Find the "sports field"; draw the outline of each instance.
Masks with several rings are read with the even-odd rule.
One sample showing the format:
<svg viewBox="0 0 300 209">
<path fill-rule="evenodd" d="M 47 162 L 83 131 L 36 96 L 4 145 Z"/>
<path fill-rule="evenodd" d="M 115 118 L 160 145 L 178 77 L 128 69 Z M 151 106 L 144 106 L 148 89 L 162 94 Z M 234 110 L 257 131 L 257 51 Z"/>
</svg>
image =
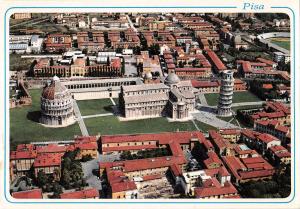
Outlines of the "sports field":
<svg viewBox="0 0 300 209">
<path fill-rule="evenodd" d="M 270 38 L 271 43 L 275 44 L 279 46 L 288 50 L 290 50 L 290 38 L 283 38 L 279 37 L 277 38 Z"/>
</svg>

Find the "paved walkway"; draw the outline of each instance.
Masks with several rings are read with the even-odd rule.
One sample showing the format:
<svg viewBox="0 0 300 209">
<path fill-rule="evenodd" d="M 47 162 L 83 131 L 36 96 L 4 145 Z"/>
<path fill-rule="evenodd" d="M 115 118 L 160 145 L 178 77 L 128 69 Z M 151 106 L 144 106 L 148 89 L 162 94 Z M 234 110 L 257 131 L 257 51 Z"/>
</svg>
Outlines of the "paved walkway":
<svg viewBox="0 0 300 209">
<path fill-rule="evenodd" d="M 113 105 L 116 106 L 116 104 L 114 100 L 112 100 L 114 99 L 110 97 L 110 99 Z"/>
<path fill-rule="evenodd" d="M 192 114 L 194 118 L 195 119 L 199 121 L 212 126 L 220 129 L 223 128 L 239 128 L 239 127 L 228 122 L 220 119 L 216 117 L 217 116 L 213 113 L 205 111 L 199 111 L 199 113 L 196 113 Z"/>
<path fill-rule="evenodd" d="M 199 98 L 201 105 L 208 106 L 208 104 L 204 94 L 200 93 L 199 96 Z"/>
<path fill-rule="evenodd" d="M 82 116 L 82 119 L 91 118 L 100 117 L 111 116 L 114 114 L 112 113 L 105 113 L 101 114 L 96 114 L 92 115 Z"/>
<path fill-rule="evenodd" d="M 192 121 L 192 122 L 197 130 L 200 131 L 200 130 L 198 126 L 195 122 L 193 118 Z"/>
<path fill-rule="evenodd" d="M 76 100 L 73 100 L 74 107 L 74 111 L 76 118 L 77 122 L 78 121 L 82 135 L 83 136 L 89 136 L 89 134 L 85 124 L 82 115 L 81 117 L 81 113 L 77 104 Z"/>
</svg>

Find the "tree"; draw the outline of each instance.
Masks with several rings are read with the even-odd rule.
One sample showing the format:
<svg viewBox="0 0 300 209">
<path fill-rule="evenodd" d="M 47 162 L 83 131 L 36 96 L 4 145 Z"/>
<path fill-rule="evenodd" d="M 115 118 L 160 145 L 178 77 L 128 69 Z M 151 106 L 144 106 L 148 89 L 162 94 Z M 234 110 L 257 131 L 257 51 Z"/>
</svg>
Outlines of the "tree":
<svg viewBox="0 0 300 209">
<path fill-rule="evenodd" d="M 54 65 L 54 61 L 52 57 L 51 57 L 49 65 L 52 66 Z"/>
<path fill-rule="evenodd" d="M 62 189 L 61 185 L 59 185 L 56 181 L 53 185 L 52 191 L 53 189 L 53 194 L 52 198 L 59 198 L 61 193 L 62 193 Z"/>
<path fill-rule="evenodd" d="M 160 48 L 158 44 L 153 44 L 149 49 L 150 56 L 151 55 L 159 55 L 160 51 Z"/>
<path fill-rule="evenodd" d="M 90 66 L 90 60 L 88 56 L 87 55 L 86 62 L 86 66 Z"/>
<path fill-rule="evenodd" d="M 85 162 L 89 161 L 93 159 L 91 155 L 89 154 L 87 155 L 82 156 L 82 157 L 81 161 L 84 162 Z"/>
<path fill-rule="evenodd" d="M 70 184 L 72 180 L 70 173 L 67 169 L 64 169 L 63 172 L 61 180 L 61 184 L 67 189 L 71 188 L 70 187 Z"/>
<path fill-rule="evenodd" d="M 111 58 L 107 57 L 107 66 L 111 65 L 110 64 L 110 59 Z"/>
<path fill-rule="evenodd" d="M 70 158 L 71 157 L 65 157 L 63 160 L 63 168 L 69 170 L 70 170 L 72 162 Z"/>
<path fill-rule="evenodd" d="M 45 175 L 44 171 L 40 170 L 41 171 L 38 171 L 37 179 L 35 180 L 37 180 L 37 184 L 38 186 L 43 188 L 46 184 L 47 182 L 48 184 L 48 178 L 46 174 Z"/>
</svg>

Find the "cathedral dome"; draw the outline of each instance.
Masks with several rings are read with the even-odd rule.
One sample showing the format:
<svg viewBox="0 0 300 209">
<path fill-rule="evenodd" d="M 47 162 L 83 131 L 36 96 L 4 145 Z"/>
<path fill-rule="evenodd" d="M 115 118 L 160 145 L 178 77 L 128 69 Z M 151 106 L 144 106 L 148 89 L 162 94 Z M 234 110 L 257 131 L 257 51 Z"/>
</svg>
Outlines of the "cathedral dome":
<svg viewBox="0 0 300 209">
<path fill-rule="evenodd" d="M 70 94 L 68 90 L 65 86 L 61 84 L 60 79 L 56 76 L 54 76 L 52 80 L 50 85 L 44 88 L 42 95 L 43 98 L 46 99 L 51 100 L 64 98 L 66 96 Z"/>
<path fill-rule="evenodd" d="M 166 77 L 165 81 L 164 81 L 166 85 L 170 85 L 179 83 L 180 81 L 179 77 L 176 75 L 174 70 L 172 71 L 171 71 L 169 75 Z"/>
</svg>

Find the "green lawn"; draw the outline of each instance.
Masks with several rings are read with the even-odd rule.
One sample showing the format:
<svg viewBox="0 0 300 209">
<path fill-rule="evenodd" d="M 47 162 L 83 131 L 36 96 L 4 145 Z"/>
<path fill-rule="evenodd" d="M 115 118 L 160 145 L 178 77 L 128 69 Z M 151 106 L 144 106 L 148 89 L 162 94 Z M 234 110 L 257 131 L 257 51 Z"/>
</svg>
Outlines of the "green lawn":
<svg viewBox="0 0 300 209">
<path fill-rule="evenodd" d="M 32 106 L 18 108 L 10 109 L 9 113 L 10 115 L 10 143 L 13 148 L 16 144 L 37 141 L 65 140 L 71 139 L 76 135 L 81 135 L 79 127 L 77 123 L 68 127 L 60 128 L 47 128 L 38 123 L 39 118 L 40 114 L 39 112 L 40 108 L 40 101 L 41 89 L 34 90 L 29 90 L 32 97 L 32 102 L 33 102 Z"/>
<path fill-rule="evenodd" d="M 113 116 L 107 116 L 105 117 L 89 118 L 84 120 L 84 121 L 89 132 L 92 135 L 98 134 L 98 133 L 107 135 L 118 134 L 148 133 L 166 132 L 171 131 L 189 131 L 196 130 L 195 126 L 191 121 L 185 122 L 168 122 L 167 119 L 162 117 L 158 118 L 146 119 L 131 121 L 119 121 L 117 117 Z"/>
<path fill-rule="evenodd" d="M 77 101 L 77 103 L 78 105 L 82 116 L 98 114 L 108 113 L 112 113 L 112 107 L 113 105 L 110 99 L 98 99 L 94 100 L 85 100 Z"/>
<path fill-rule="evenodd" d="M 250 102 L 254 102 L 261 101 L 257 96 L 248 91 L 244 91 L 242 92 L 234 92 L 233 97 L 233 103 Z M 207 101 L 208 105 L 212 106 L 216 106 L 218 103 L 219 93 L 212 93 L 210 94 L 205 94 L 205 97 Z"/>
<path fill-rule="evenodd" d="M 271 40 L 271 43 L 275 44 L 279 46 L 288 50 L 290 50 L 290 40 L 289 39 L 285 40 L 278 40 L 274 39 L 276 40 Z"/>
<path fill-rule="evenodd" d="M 239 124 L 242 128 L 246 127 L 242 124 L 241 124 L 240 120 L 238 125 L 237 119 L 233 119 L 230 123 L 234 125 L 239 126 Z M 234 117 L 216 117 L 227 122 L 228 122 Z"/>
<path fill-rule="evenodd" d="M 261 57 L 267 59 L 272 59 L 272 56 L 271 55 L 264 52 L 256 51 L 247 51 L 245 52 L 239 52 L 239 56 L 240 58 L 245 57 L 249 57 L 247 58 L 255 60 L 257 57 Z"/>
<path fill-rule="evenodd" d="M 30 67 L 33 61 L 33 59 L 23 58 L 22 60 L 21 56 L 23 55 L 19 54 L 10 54 L 9 57 L 9 61 L 10 71 L 15 71 L 26 70 L 30 70 Z"/>
<path fill-rule="evenodd" d="M 41 22 L 36 24 L 32 22 L 25 24 L 19 25 L 12 28 L 11 27 L 11 32 L 15 32 L 21 29 L 37 29 L 42 31 L 47 34 L 48 33 L 57 33 L 55 32 L 62 33 L 68 33 L 70 32 L 67 28 L 62 25 L 59 25 L 52 22 L 50 22 L 44 21 L 46 22 Z"/>
<path fill-rule="evenodd" d="M 195 122 L 200 130 L 205 131 L 203 132 L 207 132 L 209 130 L 217 130 L 217 128 L 208 124 L 201 122 L 197 120 L 195 120 Z"/>
</svg>

